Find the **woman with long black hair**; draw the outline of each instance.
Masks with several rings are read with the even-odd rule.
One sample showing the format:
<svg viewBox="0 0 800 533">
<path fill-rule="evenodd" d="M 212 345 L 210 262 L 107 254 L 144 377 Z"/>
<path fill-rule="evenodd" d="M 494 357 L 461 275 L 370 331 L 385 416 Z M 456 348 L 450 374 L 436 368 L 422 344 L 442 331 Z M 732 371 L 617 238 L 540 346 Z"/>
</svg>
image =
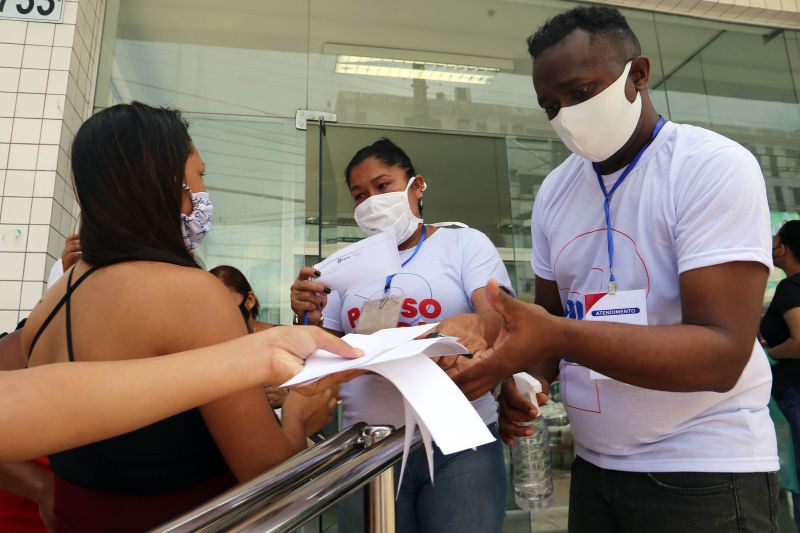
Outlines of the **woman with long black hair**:
<svg viewBox="0 0 800 533">
<path fill-rule="evenodd" d="M 205 165 L 191 139 L 186 124 L 177 111 L 133 103 L 106 108 L 86 121 L 76 134 L 71 151 L 75 190 L 81 209 L 80 230 L 81 258 L 47 293 L 32 312 L 23 333 L 23 347 L 32 367 L 67 361 L 106 361 L 155 357 L 220 343 L 248 333 L 223 283 L 197 266 L 192 251 L 209 230 L 212 206 L 203 184 Z M 123 435 L 49 456 L 55 475 L 55 531 L 144 531 L 202 502 L 236 483 L 256 476 L 304 448 L 309 428 L 302 412 L 285 413 L 282 429 L 272 414 L 261 387 L 253 387 Z M 275 327 L 275 342 L 303 334 Z"/>
</svg>

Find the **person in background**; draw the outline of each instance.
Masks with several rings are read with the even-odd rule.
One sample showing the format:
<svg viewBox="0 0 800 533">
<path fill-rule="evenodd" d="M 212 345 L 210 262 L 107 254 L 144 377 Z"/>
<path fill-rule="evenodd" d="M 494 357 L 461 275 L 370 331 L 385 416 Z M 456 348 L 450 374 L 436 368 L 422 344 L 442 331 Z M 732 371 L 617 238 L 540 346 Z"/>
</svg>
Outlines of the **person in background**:
<svg viewBox="0 0 800 533">
<path fill-rule="evenodd" d="M 252 332 L 265 330 L 275 326 L 276 324 L 261 322 L 257 320 L 260 313 L 260 307 L 259 302 L 249 282 L 243 273 L 234 267 L 229 265 L 220 265 L 208 271 L 223 282 L 232 295 L 240 311 L 249 331 Z"/>
<path fill-rule="evenodd" d="M 241 271 L 230 265 L 220 265 L 208 271 L 221 280 L 229 290 L 244 319 L 249 332 L 262 331 L 274 327 L 275 324 L 257 321 L 260 311 L 259 302 L 248 280 Z M 281 408 L 289 392 L 287 388 L 267 386 L 265 387 L 268 399 L 272 408 L 277 409 Z M 333 403 L 332 407 L 336 404 L 335 394 L 329 398 Z"/>
<path fill-rule="evenodd" d="M 787 221 L 773 238 L 772 253 L 774 265 L 785 272 L 786 278 L 778 283 L 773 297 L 760 323 L 760 334 L 762 342 L 771 358 L 778 360 L 772 368 L 773 379 L 772 394 L 790 426 L 796 459 L 800 457 L 800 258 L 800 220 Z M 793 493 L 794 515 L 796 524 L 800 529 L 800 494 Z"/>
<path fill-rule="evenodd" d="M 528 39 L 536 98 L 557 134 L 573 154 L 547 176 L 536 194 L 531 223 L 536 306 L 512 299 L 490 282 L 487 292 L 495 310 L 504 318 L 498 343 L 450 372 L 469 398 L 485 392 L 516 372 L 527 371 L 551 382 L 558 372 L 578 456 L 572 466 L 569 506 L 570 532 L 777 532 L 778 461 L 775 431 L 767 409 L 771 382 L 769 365 L 756 339 L 764 291 L 772 263 L 770 255 L 770 220 L 764 178 L 756 158 L 742 145 L 704 128 L 667 121 L 658 114 L 648 94 L 650 62 L 642 53 L 638 39 L 618 9 L 604 6 L 579 6 L 551 18 Z M 525 434 L 527 428 L 515 425 L 533 418 L 532 407 L 506 379 L 502 389 L 501 414 L 508 437 Z"/>
<path fill-rule="evenodd" d="M 65 271 L 72 267 L 80 258 L 80 238 L 78 234 L 69 234 L 65 240 L 65 245 L 61 256 L 53 265 L 48 276 L 47 284 L 48 288 L 52 286 L 63 275 Z"/>
<path fill-rule="evenodd" d="M 359 327 L 369 319 L 385 323 L 384 327 L 410 326 L 438 322 L 460 313 L 474 312 L 475 321 L 462 328 L 486 342 L 492 342 L 499 328 L 499 318 L 489 307 L 485 292 L 486 281 L 494 276 L 510 292 L 511 283 L 499 254 L 487 236 L 474 229 L 450 229 L 424 225 L 422 217 L 422 199 L 427 186 L 424 177 L 418 174 L 407 154 L 389 139 L 384 138 L 356 152 L 345 171 L 345 178 L 355 205 L 355 222 L 369 235 L 389 230 L 396 241 L 403 267 L 390 278 L 369 279 L 343 292 L 333 291 L 311 279 L 317 275 L 312 268 L 303 268 L 291 289 L 291 304 L 299 323 L 307 312 L 308 321 L 336 334 L 365 331 Z M 504 518 L 506 484 L 502 444 L 497 440 L 476 449 L 445 456 L 435 446 L 433 462 L 435 485 L 430 478 L 425 452 L 421 447 L 409 456 L 397 501 L 397 525 L 400 533 L 423 531 L 446 533 L 477 531 L 484 533 L 501 532 Z M 360 421 L 376 424 L 404 425 L 403 398 L 390 382 L 378 375 L 366 374 L 341 386 L 345 427 Z M 361 501 L 355 496 L 339 507 L 340 532 L 357 533 L 363 524 Z M 493 434 L 497 437 L 497 415 L 494 398 L 487 393 L 472 403 Z M 376 319 L 376 311 L 384 318 Z"/>
<path fill-rule="evenodd" d="M 205 165 L 189 135 L 187 125 L 177 111 L 134 103 L 105 108 L 86 121 L 74 137 L 71 160 L 76 193 L 81 208 L 79 261 L 49 289 L 31 313 L 23 332 L 23 350 L 33 367 L 68 361 L 106 361 L 159 356 L 224 342 L 248 332 L 224 285 L 197 266 L 193 253 L 210 229 L 213 205 L 204 185 Z M 54 518 L 56 531 L 115 530 L 141 530 L 150 528 L 234 485 L 264 472 L 306 447 L 306 435 L 318 430 L 315 412 L 285 408 L 281 427 L 265 400 L 262 387 L 254 387 L 117 437 L 51 455 L 50 460 L 55 476 Z"/>
</svg>

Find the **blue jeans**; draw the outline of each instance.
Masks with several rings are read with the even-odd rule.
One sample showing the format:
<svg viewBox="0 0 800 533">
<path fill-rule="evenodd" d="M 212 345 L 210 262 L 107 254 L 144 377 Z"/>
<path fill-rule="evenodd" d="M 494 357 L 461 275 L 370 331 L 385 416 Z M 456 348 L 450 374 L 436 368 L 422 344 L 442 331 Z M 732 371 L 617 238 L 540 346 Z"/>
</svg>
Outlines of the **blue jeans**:
<svg viewBox="0 0 800 533">
<path fill-rule="evenodd" d="M 780 409 L 786 418 L 791 429 L 793 446 L 798 473 L 800 476 L 800 391 L 794 386 L 788 386 L 784 391 L 780 398 L 777 402 Z M 794 512 L 794 519 L 797 527 L 800 532 L 800 494 L 796 493 L 792 493 Z"/>
<path fill-rule="evenodd" d="M 671 472 L 646 473 L 617 471 L 600 468 L 578 457 L 572 464 L 569 515 L 569 532 L 577 533 L 778 533 L 778 489 L 776 472 L 745 473 Z"/>
<path fill-rule="evenodd" d="M 499 439 L 473 450 L 469 450 L 445 456 L 434 444 L 434 484 L 431 484 L 425 451 L 421 447 L 410 454 L 396 503 L 397 533 L 501 533 L 505 516 L 506 481 L 502 445 Z M 364 519 L 363 496 L 361 490 L 338 505 L 338 533 L 359 533 L 364 531 Z M 488 426 L 494 436 L 498 438 L 498 424 L 494 423 Z M 399 463 L 394 471 L 399 475 Z"/>
</svg>

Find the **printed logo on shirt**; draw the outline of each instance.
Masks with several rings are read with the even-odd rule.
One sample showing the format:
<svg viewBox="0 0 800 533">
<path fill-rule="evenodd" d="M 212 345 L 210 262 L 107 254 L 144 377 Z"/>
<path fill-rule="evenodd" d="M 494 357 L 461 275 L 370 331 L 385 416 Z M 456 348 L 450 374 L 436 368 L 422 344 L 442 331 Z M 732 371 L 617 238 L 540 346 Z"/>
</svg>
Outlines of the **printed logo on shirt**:
<svg viewBox="0 0 800 533">
<path fill-rule="evenodd" d="M 593 316 L 608 316 L 631 315 L 640 313 L 640 309 L 637 307 L 630 307 L 632 308 L 627 308 L 611 309 L 591 311 L 590 314 Z"/>
<path fill-rule="evenodd" d="M 578 235 L 568 240 L 561 248 L 556 256 L 553 266 L 553 272 L 560 292 L 568 294 L 564 303 L 564 316 L 572 319 L 583 320 L 596 302 L 606 294 L 609 280 L 607 229 L 602 227 Z M 615 272 L 618 279 L 628 285 L 650 288 L 650 277 L 644 259 L 639 252 L 636 242 L 632 237 L 622 231 L 614 230 L 614 256 Z M 639 313 L 632 308 L 616 311 L 619 316 Z M 603 310 L 603 313 L 609 313 L 613 310 Z"/>
<path fill-rule="evenodd" d="M 583 320 L 584 316 L 584 304 L 580 299 L 576 298 L 568 298 L 565 306 L 564 313 L 564 317 L 579 320 Z"/>
<path fill-rule="evenodd" d="M 432 289 L 427 280 L 418 274 L 401 272 L 393 278 L 392 286 L 388 294 L 403 297 L 399 320 L 396 326 L 403 327 L 422 325 L 439 321 L 442 314 L 443 308 L 441 301 L 433 297 Z M 345 298 L 343 304 L 344 313 L 350 330 L 356 330 L 358 320 L 361 315 L 361 308 L 365 301 L 381 299 L 385 296 L 383 288 L 386 280 L 379 280 L 361 289 L 355 294 L 349 293 Z"/>
<path fill-rule="evenodd" d="M 400 319 L 397 324 L 398 327 L 406 327 L 418 325 L 423 325 L 430 322 L 435 322 L 441 314 L 442 306 L 438 300 L 429 297 L 418 302 L 415 298 L 404 298 L 401 308 Z M 352 307 L 347 310 L 348 323 L 352 329 L 356 329 L 358 319 L 360 318 L 361 311 L 361 307 Z"/>
</svg>

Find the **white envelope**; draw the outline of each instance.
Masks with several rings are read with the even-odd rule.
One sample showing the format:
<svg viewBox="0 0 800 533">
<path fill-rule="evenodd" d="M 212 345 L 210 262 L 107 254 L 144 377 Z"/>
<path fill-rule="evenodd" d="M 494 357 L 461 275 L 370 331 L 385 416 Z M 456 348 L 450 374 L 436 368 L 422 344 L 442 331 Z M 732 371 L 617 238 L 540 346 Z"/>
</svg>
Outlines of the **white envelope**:
<svg viewBox="0 0 800 533">
<path fill-rule="evenodd" d="M 352 244 L 340 250 L 314 266 L 322 275 L 314 280 L 334 290 L 341 291 L 367 280 L 372 280 L 394 274 L 401 270 L 401 263 L 393 232 L 383 232 Z"/>
</svg>

